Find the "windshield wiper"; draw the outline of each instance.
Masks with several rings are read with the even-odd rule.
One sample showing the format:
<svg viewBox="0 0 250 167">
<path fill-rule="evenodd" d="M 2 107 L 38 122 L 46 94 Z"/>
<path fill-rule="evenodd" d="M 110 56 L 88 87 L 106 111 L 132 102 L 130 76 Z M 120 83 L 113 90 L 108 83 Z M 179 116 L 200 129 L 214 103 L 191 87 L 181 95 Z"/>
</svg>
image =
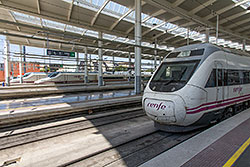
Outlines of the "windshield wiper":
<svg viewBox="0 0 250 167">
<path fill-rule="evenodd" d="M 180 81 L 187 69 L 187 67 L 185 67 L 182 71 L 180 77 L 175 81 Z"/>
<path fill-rule="evenodd" d="M 162 85 L 167 85 L 174 81 L 178 81 L 177 80 L 173 78 L 171 79 Z"/>
</svg>

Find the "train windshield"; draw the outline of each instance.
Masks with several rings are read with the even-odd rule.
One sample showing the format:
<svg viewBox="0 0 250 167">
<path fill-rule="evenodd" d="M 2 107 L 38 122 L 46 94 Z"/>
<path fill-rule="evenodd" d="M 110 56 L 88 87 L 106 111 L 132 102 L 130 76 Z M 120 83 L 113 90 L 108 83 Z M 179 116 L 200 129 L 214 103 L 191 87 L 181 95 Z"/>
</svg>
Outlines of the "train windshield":
<svg viewBox="0 0 250 167">
<path fill-rule="evenodd" d="M 22 78 L 27 77 L 32 73 L 25 73 L 23 76 L 24 77 Z"/>
<path fill-rule="evenodd" d="M 191 77 L 195 70 L 199 62 L 200 61 L 185 61 L 181 62 L 175 62 L 167 63 L 169 62 L 163 63 L 161 65 L 151 81 L 149 86 L 153 91 L 170 92 L 176 91 L 180 89 L 185 86 L 185 85 Z"/>
<path fill-rule="evenodd" d="M 49 73 L 48 77 L 52 78 L 57 76 L 59 73 L 60 72 L 54 72 L 50 74 Z"/>
</svg>

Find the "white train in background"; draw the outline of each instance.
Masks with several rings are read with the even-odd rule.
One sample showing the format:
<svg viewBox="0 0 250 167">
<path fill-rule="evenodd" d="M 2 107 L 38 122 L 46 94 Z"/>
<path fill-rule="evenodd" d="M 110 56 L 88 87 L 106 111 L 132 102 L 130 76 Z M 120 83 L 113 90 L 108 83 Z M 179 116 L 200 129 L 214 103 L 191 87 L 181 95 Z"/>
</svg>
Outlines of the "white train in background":
<svg viewBox="0 0 250 167">
<path fill-rule="evenodd" d="M 164 60 L 155 72 L 149 81 L 145 89 L 142 102 L 143 102 L 143 108 L 146 113 L 155 123 L 155 127 L 161 130 L 173 132 L 181 132 L 188 131 L 215 123 L 231 116 L 249 107 L 250 101 L 250 59 L 249 55 L 232 51 L 210 44 L 196 44 L 178 48 L 168 54 Z"/>
<path fill-rule="evenodd" d="M 38 72 L 28 72 L 30 73 L 26 73 L 22 76 L 23 78 L 23 83 L 34 83 L 34 82 L 43 78 L 47 78 L 49 74 L 50 73 Z M 19 77 L 10 80 L 11 83 L 19 83 L 20 81 L 20 76 L 17 76 Z"/>
<path fill-rule="evenodd" d="M 83 82 L 84 80 L 84 73 L 80 72 L 54 72 L 50 74 L 49 74 L 47 78 L 45 78 L 35 81 L 35 84 L 54 83 L 68 83 Z M 103 75 L 103 80 L 106 81 L 123 81 L 127 80 L 126 76 L 122 75 L 106 74 Z M 96 73 L 89 73 L 88 76 L 88 81 L 91 82 L 97 82 L 98 80 L 98 74 Z"/>
</svg>

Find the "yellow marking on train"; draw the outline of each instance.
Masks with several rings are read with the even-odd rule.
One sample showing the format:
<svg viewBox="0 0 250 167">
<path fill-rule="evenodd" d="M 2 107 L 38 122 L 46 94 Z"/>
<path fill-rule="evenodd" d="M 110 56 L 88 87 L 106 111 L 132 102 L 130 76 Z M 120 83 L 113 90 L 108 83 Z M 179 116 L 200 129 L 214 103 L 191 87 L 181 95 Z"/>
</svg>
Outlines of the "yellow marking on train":
<svg viewBox="0 0 250 167">
<path fill-rule="evenodd" d="M 250 137 L 235 153 L 226 163 L 223 167 L 231 167 L 240 156 L 246 149 L 250 144 Z"/>
</svg>

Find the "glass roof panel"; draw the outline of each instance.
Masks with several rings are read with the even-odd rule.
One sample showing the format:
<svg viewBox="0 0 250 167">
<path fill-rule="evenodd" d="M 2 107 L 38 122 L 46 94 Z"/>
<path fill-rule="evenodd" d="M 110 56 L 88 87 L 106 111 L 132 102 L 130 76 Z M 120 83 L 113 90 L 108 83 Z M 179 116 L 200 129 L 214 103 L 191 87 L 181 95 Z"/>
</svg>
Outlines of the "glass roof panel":
<svg viewBox="0 0 250 167">
<path fill-rule="evenodd" d="M 250 5 L 250 1 L 248 1 L 240 5 L 242 8 L 247 9 Z M 235 4 L 236 2 L 236 4 L 241 2 L 243 0 L 232 0 Z"/>
<path fill-rule="evenodd" d="M 68 25 L 67 26 L 65 30 L 71 32 L 81 34 L 85 31 L 87 30 L 85 29 L 74 26 Z"/>
<path fill-rule="evenodd" d="M 41 26 L 40 18 L 29 15 L 24 14 L 22 13 L 16 12 L 12 12 L 12 13 L 16 20 L 28 23 L 37 25 Z"/>
<path fill-rule="evenodd" d="M 155 17 L 154 16 L 141 25 L 151 28 L 160 24 L 163 25 L 156 28 L 156 30 L 164 32 L 166 31 L 176 36 L 180 36 L 185 37 L 187 36 L 187 29 L 182 27 L 178 27 L 177 25 L 170 23 L 161 24 L 165 22 Z M 105 7 L 102 13 L 112 16 L 116 18 L 119 18 L 129 11 L 129 8 L 112 1 L 111 0 Z M 103 4 L 104 4 L 106 0 L 78 0 L 73 2 L 74 4 L 94 11 L 98 11 Z M 40 18 L 16 12 L 12 12 L 17 21 L 22 21 L 27 23 L 41 26 L 41 22 Z M 42 19 L 43 26 L 44 26 L 61 30 L 64 30 L 65 24 L 60 23 L 44 19 Z M 195 40 L 199 40 L 203 43 L 205 40 L 205 34 L 201 34 L 197 31 L 191 30 L 189 35 L 191 39 Z M 67 25 L 66 27 L 66 31 L 77 33 L 81 34 L 87 30 L 81 28 Z M 239 48 L 243 44 L 235 43 L 231 43 L 222 39 L 218 39 L 220 45 L 229 45 L 233 47 Z M 135 13 L 133 10 L 129 15 L 123 19 L 130 22 L 134 22 L 135 18 Z M 114 35 L 113 38 L 116 41 L 126 41 L 134 44 L 134 40 L 130 40 L 126 38 L 114 38 Z M 98 32 L 89 30 L 85 34 L 91 36 L 98 37 Z M 240 5 L 245 9 L 250 6 L 250 0 L 247 2 Z M 142 20 L 150 16 L 146 14 L 142 13 Z M 215 43 L 215 37 L 210 37 L 211 42 Z M 72 0 L 62 0 L 68 3 L 72 3 Z M 151 43 L 143 43 L 143 44 L 151 47 Z M 231 0 L 236 3 L 241 1 L 239 0 Z M 107 33 L 104 38 L 109 38 Z M 250 46 L 246 46 L 247 50 L 250 48 Z M 112 38 L 112 35 L 109 36 Z"/>
<path fill-rule="evenodd" d="M 46 19 L 42 19 L 43 26 L 50 28 L 53 28 L 58 29 L 63 31 L 66 25 L 66 24 L 61 23 L 52 21 Z"/>
</svg>

